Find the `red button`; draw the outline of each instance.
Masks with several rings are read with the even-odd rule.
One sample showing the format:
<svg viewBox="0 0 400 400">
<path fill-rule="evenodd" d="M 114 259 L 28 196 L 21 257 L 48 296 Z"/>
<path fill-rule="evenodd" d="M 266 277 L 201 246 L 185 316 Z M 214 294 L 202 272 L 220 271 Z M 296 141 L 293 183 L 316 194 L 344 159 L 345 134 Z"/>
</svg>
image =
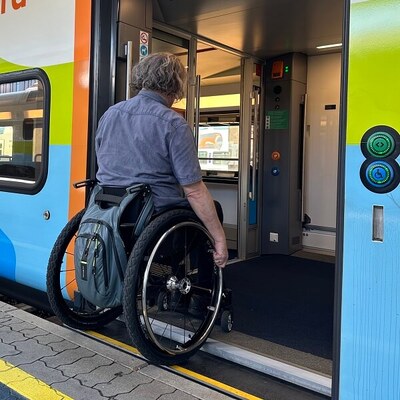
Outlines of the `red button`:
<svg viewBox="0 0 400 400">
<path fill-rule="evenodd" d="M 274 151 L 273 153 L 272 151 L 271 158 L 274 160 L 279 160 L 281 156 L 279 152 L 278 151 Z"/>
</svg>

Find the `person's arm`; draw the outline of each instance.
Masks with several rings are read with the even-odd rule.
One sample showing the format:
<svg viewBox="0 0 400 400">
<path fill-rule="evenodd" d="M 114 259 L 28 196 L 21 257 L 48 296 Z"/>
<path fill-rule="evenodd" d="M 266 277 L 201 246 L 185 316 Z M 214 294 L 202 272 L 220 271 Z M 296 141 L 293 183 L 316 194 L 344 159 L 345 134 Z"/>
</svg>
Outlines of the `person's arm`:
<svg viewBox="0 0 400 400">
<path fill-rule="evenodd" d="M 217 215 L 213 199 L 203 181 L 200 181 L 189 185 L 182 186 L 189 203 L 193 210 L 211 234 L 214 240 L 215 249 L 214 256 L 214 260 L 217 266 L 224 268 L 228 260 L 228 254 L 225 233 Z"/>
</svg>

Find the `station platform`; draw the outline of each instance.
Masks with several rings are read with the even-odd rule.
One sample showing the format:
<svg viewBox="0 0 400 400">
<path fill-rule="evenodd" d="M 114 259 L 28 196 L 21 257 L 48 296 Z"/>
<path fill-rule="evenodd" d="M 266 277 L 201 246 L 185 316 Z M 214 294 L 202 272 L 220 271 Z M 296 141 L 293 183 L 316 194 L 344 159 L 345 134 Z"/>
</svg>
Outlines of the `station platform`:
<svg viewBox="0 0 400 400">
<path fill-rule="evenodd" d="M 220 400 L 236 398 L 177 374 L 165 368 L 149 364 L 145 359 L 128 353 L 87 336 L 39 317 L 0 301 L 0 400 L 71 400 L 100 400 L 104 399 L 115 400 L 147 399 L 172 400 L 193 400 L 198 399 L 211 400 Z"/>
</svg>

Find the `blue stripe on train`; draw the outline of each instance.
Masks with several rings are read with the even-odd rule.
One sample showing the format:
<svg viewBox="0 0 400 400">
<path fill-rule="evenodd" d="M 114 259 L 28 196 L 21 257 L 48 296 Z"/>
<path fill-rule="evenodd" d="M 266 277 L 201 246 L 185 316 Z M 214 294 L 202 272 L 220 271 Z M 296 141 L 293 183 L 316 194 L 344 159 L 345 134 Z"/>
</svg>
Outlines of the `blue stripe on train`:
<svg viewBox="0 0 400 400">
<path fill-rule="evenodd" d="M 400 310 L 400 298 L 399 294 L 400 284 L 399 254 L 400 242 L 399 228 L 400 224 L 400 187 L 386 194 L 379 194 L 369 191 L 363 184 L 360 178 L 360 168 L 365 159 L 358 145 L 348 145 L 346 149 L 346 203 L 344 229 L 343 282 L 342 295 L 341 372 L 340 380 L 341 388 L 341 399 L 354 399 L 354 393 L 358 394 L 357 399 L 390 399 L 399 398 L 399 364 L 400 348 L 399 344 Z M 382 206 L 384 211 L 383 241 L 373 241 L 373 205 Z M 371 381 L 369 376 L 380 376 L 376 381 Z M 359 371 L 363 368 L 370 372 L 363 374 Z"/>
<path fill-rule="evenodd" d="M 42 190 L 35 195 L 31 195 L 6 192 L 0 192 L 0 276 L 40 290 L 46 290 L 46 273 L 49 256 L 54 243 L 58 235 L 67 222 L 68 218 L 70 183 L 70 173 L 69 169 L 71 156 L 70 146 L 64 145 L 50 146 L 49 171 L 46 183 Z M 50 211 L 50 219 L 46 220 L 43 216 L 44 211 Z"/>
<path fill-rule="evenodd" d="M 1 275 L 6 278 L 11 280 L 15 280 L 15 276 L 16 256 L 14 247 L 11 241 L 4 232 L 0 228 L 0 265 L 2 270 Z"/>
</svg>

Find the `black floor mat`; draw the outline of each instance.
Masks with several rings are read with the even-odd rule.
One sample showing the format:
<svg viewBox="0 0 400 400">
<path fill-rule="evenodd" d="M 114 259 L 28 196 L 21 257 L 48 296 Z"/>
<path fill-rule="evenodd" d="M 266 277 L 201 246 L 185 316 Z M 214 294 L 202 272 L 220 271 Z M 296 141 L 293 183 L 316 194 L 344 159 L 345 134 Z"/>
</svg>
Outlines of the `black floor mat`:
<svg viewBox="0 0 400 400">
<path fill-rule="evenodd" d="M 275 255 L 267 255 L 243 262 L 239 262 L 226 267 L 224 273 L 225 287 L 232 289 L 234 321 L 234 330 L 308 353 L 328 359 L 332 358 L 333 308 L 334 286 L 334 264 L 305 259 L 291 256 Z"/>
</svg>

